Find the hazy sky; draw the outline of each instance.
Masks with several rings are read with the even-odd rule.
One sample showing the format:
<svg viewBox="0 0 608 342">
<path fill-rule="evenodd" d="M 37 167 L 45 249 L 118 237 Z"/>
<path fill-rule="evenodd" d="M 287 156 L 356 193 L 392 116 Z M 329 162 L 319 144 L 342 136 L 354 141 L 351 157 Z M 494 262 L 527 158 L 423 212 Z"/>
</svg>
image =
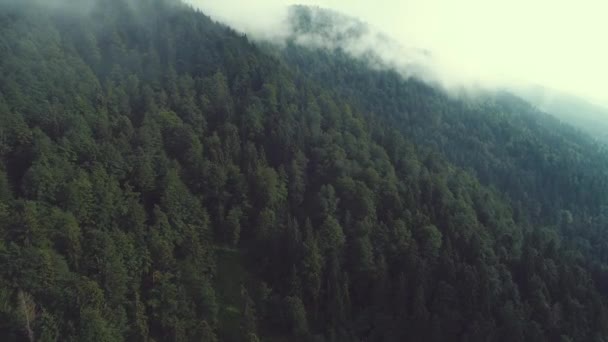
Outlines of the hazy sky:
<svg viewBox="0 0 608 342">
<path fill-rule="evenodd" d="M 298 1 L 282 0 L 187 0 L 208 14 L 241 30 L 262 32 L 279 29 L 278 23 L 285 7 L 295 3 L 315 5 L 336 10 L 359 18 L 373 25 L 406 45 L 427 49 L 446 66 L 458 74 L 496 83 L 528 82 L 540 84 L 585 97 L 608 106 L 608 0 L 370 0 L 302 0 Z"/>
</svg>

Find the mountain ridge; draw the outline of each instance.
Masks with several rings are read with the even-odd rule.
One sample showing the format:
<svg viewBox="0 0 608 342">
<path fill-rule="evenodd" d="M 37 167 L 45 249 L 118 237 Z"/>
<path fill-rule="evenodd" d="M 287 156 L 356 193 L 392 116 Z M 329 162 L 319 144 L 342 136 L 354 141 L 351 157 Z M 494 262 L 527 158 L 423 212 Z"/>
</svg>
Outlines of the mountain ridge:
<svg viewBox="0 0 608 342">
<path fill-rule="evenodd" d="M 431 52 L 419 48 L 405 47 L 379 30 L 372 29 L 368 24 L 357 18 L 345 15 L 333 10 L 319 7 L 302 5 L 291 5 L 288 11 L 287 20 L 289 41 L 305 46 L 330 49 L 340 48 L 353 56 L 367 61 L 372 67 L 380 69 L 393 69 L 407 77 L 415 77 L 435 87 L 444 89 L 455 96 L 471 93 L 474 98 L 506 90 L 532 104 L 542 111 L 552 115 L 566 123 L 578 128 L 605 142 L 608 125 L 608 109 L 562 91 L 551 90 L 545 87 L 531 85 L 507 85 L 475 84 L 471 81 L 464 80 L 455 82 L 442 81 L 441 68 L 433 59 Z M 396 51 L 396 53 L 386 53 L 386 51 Z"/>
</svg>

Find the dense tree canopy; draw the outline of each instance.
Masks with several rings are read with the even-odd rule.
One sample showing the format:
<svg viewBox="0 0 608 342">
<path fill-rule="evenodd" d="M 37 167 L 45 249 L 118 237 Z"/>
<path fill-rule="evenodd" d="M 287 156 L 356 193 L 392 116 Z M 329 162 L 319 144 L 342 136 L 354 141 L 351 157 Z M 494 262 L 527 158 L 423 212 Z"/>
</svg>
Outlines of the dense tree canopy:
<svg viewBox="0 0 608 342">
<path fill-rule="evenodd" d="M 397 73 L 372 70 L 339 52 L 310 50 L 291 44 L 279 53 L 268 53 L 245 38 L 175 0 L 87 0 L 67 9 L 72 2 L 6 1 L 0 1 L 0 339 L 4 341 L 509 341 L 606 341 L 608 337 L 608 250 L 606 246 L 608 158 L 602 147 L 507 95 L 457 100 L 414 80 L 404 80 Z"/>
</svg>

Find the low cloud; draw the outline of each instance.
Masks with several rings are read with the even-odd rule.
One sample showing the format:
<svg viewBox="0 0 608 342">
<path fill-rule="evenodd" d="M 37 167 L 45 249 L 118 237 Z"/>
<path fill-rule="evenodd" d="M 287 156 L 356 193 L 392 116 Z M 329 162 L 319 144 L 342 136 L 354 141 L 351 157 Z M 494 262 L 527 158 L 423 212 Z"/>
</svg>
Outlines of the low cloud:
<svg viewBox="0 0 608 342">
<path fill-rule="evenodd" d="M 372 48 L 383 62 L 407 74 L 406 67 L 418 63 L 446 87 L 465 86 L 469 88 L 519 86 L 523 84 L 538 84 L 584 97 L 593 102 L 608 105 L 608 95 L 603 84 L 608 77 L 608 46 L 601 43 L 608 28 L 602 14 L 608 12 L 608 4 L 602 1 L 588 0 L 555 2 L 547 0 L 534 1 L 518 0 L 507 2 L 476 0 L 451 1 L 447 0 L 404 1 L 392 0 L 365 1 L 361 0 L 301 0 L 302 4 L 329 8 L 370 23 L 370 32 L 361 36 L 361 40 L 349 43 L 345 50 L 359 56 Z M 215 18 L 256 39 L 280 41 L 288 32 L 288 7 L 292 2 L 281 0 L 264 0 L 253 2 L 245 2 L 234 0 L 186 0 Z M 319 41 L 314 37 L 302 36 L 299 43 L 330 47 L 326 41 Z"/>
</svg>

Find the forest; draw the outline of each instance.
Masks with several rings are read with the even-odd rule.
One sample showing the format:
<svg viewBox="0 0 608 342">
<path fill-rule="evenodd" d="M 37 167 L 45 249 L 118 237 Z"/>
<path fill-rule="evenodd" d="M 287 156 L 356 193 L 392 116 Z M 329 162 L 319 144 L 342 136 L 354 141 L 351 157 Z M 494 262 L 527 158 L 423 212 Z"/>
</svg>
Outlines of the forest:
<svg viewBox="0 0 608 342">
<path fill-rule="evenodd" d="M 291 40 L 284 47 L 258 43 L 177 0 L 94 0 L 74 1 L 0 0 L 0 341 L 271 341 L 345 342 L 350 341 L 608 341 L 608 152 L 604 145 L 508 93 L 492 93 L 477 97 L 454 97 L 433 86 L 390 70 L 378 70 L 340 50 L 310 49 Z M 300 30 L 307 30 L 307 8 L 301 7 L 292 15 Z"/>
</svg>

